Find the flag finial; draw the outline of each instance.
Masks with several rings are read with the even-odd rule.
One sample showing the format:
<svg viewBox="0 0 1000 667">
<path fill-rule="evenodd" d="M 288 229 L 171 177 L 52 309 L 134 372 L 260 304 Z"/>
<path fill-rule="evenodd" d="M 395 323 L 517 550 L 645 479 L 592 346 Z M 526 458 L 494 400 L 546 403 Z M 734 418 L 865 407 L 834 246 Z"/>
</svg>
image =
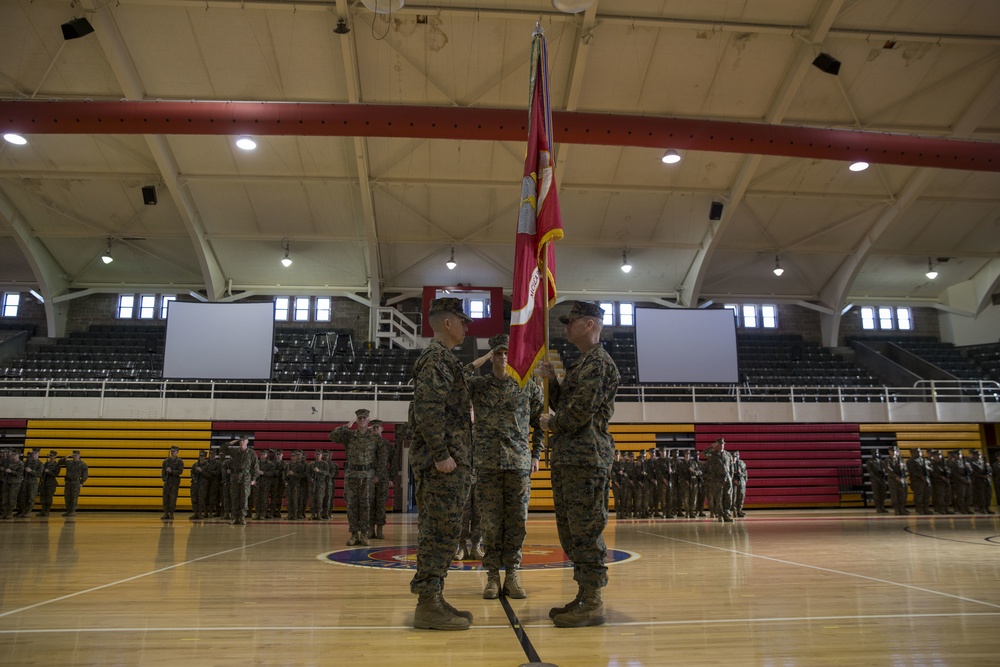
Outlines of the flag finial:
<svg viewBox="0 0 1000 667">
<path fill-rule="evenodd" d="M 534 36 L 544 35 L 544 30 L 541 25 L 540 21 L 536 21 L 536 27 L 533 33 L 531 34 Z"/>
</svg>

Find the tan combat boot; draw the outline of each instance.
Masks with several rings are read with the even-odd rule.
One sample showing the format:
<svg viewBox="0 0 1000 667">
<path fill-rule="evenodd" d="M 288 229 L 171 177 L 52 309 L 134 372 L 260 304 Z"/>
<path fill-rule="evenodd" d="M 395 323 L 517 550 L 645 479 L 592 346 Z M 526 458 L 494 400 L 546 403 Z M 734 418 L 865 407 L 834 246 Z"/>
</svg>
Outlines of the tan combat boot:
<svg viewBox="0 0 1000 667">
<path fill-rule="evenodd" d="M 483 558 L 485 554 L 481 542 L 473 542 L 471 551 L 467 551 L 467 559 L 470 555 L 472 559 L 479 560 Z"/>
<path fill-rule="evenodd" d="M 445 608 L 449 611 L 456 616 L 461 617 L 467 619 L 471 623 L 474 619 L 472 611 L 467 611 L 459 610 L 452 606 L 443 596 L 443 590 L 442 592 L 442 602 Z"/>
<path fill-rule="evenodd" d="M 374 529 L 374 539 L 384 539 L 383 528 L 381 525 L 376 525 Z"/>
<path fill-rule="evenodd" d="M 418 603 L 414 615 L 413 627 L 420 629 L 453 630 L 465 630 L 470 627 L 471 621 L 465 617 L 457 615 L 450 610 L 444 601 L 441 591 L 431 594 L 423 594 L 419 596 Z"/>
<path fill-rule="evenodd" d="M 460 561 L 465 560 L 468 550 L 467 545 L 464 540 L 459 542 L 455 553 L 454 560 Z"/>
<path fill-rule="evenodd" d="M 508 597 L 516 599 L 523 599 L 528 596 L 522 587 L 519 580 L 519 570 L 513 569 L 506 572 L 505 578 L 503 586 L 504 594 Z"/>
<path fill-rule="evenodd" d="M 358 533 L 352 532 L 349 539 L 346 543 L 346 546 L 355 546 L 359 543 L 357 537 Z"/>
<path fill-rule="evenodd" d="M 358 531 L 356 535 L 357 539 L 357 543 L 363 546 L 370 546 L 370 543 L 364 531 Z"/>
<path fill-rule="evenodd" d="M 499 597 L 500 585 L 500 578 L 498 570 L 489 570 L 488 575 L 487 583 L 483 591 L 483 599 L 496 599 Z"/>
<path fill-rule="evenodd" d="M 557 615 L 562 614 L 567 612 L 578 604 L 582 598 L 582 587 L 581 587 L 572 601 L 563 606 L 551 608 L 548 614 L 550 618 L 554 619 Z"/>
<path fill-rule="evenodd" d="M 581 590 L 581 599 L 573 608 L 561 614 L 556 615 L 553 619 L 556 627 L 583 627 L 603 625 L 606 621 L 600 588 L 586 587 Z"/>
</svg>

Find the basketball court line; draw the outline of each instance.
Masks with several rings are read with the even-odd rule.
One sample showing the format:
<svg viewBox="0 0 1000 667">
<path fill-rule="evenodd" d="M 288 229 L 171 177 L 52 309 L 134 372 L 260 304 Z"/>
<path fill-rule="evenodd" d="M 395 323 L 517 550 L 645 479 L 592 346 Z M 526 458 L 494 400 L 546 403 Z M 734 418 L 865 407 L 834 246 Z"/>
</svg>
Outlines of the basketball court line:
<svg viewBox="0 0 1000 667">
<path fill-rule="evenodd" d="M 280 540 L 295 534 L 293 532 L 281 536 L 207 555 L 136 575 L 123 579 L 62 596 L 5 612 L 0 613 L 0 618 L 2 618 L 50 604 L 73 598 L 78 596 L 108 588 L 174 569 L 189 564 L 246 549 L 273 541 Z"/>
<path fill-rule="evenodd" d="M 996 604 L 912 585 L 878 578 L 860 574 L 775 558 L 752 553 L 662 535 L 646 531 L 636 531 L 641 533 L 667 540 L 754 558 L 809 569 L 890 585 L 941 596 L 1000 609 L 1000 604 Z"/>
<path fill-rule="evenodd" d="M 192 626 L 77 628 L 45 628 L 0 630 L 0 635 L 23 635 L 83 633 L 91 634 L 112 633 L 174 633 L 209 634 L 239 632 L 298 632 L 381 631 L 392 630 L 418 632 L 411 625 L 341 626 L 216 626 L 204 627 Z M 722 625 L 829 622 L 854 622 L 888 620 L 906 620 L 964 618 L 1000 618 L 1000 612 L 943 612 L 936 613 L 844 615 L 709 619 L 685 619 L 673 621 L 644 621 L 610 622 L 600 627 L 641 627 Z M 509 624 L 493 625 L 474 625 L 469 630 L 506 630 L 510 628 Z M 550 621 L 520 625 L 524 628 L 555 628 Z M 430 637 L 441 634 L 431 632 Z M 599 627 L 590 629 L 599 632 Z"/>
</svg>

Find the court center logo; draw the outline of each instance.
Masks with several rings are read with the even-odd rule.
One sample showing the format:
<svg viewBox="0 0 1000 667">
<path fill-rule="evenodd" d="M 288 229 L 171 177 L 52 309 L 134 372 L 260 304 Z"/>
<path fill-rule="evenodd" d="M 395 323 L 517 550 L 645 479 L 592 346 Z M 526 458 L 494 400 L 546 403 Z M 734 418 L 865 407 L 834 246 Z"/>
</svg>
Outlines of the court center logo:
<svg viewBox="0 0 1000 667">
<path fill-rule="evenodd" d="M 345 566 L 389 569 L 416 570 L 417 545 L 393 546 L 345 549 L 321 554 L 317 556 L 319 560 Z M 521 566 L 523 570 L 539 570 L 572 568 L 572 563 L 561 548 L 549 545 L 525 545 L 522 549 L 522 561 Z M 639 554 L 619 549 L 607 549 L 607 565 L 625 563 L 639 558 Z M 453 571 L 483 571 L 482 561 L 469 559 L 461 561 L 453 561 L 449 569 Z"/>
</svg>

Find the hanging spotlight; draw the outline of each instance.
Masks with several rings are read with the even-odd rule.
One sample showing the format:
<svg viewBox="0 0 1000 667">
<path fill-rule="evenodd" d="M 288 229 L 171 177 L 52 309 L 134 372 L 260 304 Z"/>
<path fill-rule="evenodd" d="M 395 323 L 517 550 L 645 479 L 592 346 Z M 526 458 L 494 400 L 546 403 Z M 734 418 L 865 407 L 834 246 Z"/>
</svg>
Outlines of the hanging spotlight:
<svg viewBox="0 0 1000 667">
<path fill-rule="evenodd" d="M 856 161 L 849 166 L 849 170 L 853 172 L 860 172 L 865 170 L 869 168 L 869 163 L 864 161 Z"/>
<path fill-rule="evenodd" d="M 678 162 L 682 159 L 680 154 L 676 150 L 672 149 L 667 149 L 661 158 L 661 162 L 665 164 L 674 164 Z"/>
<path fill-rule="evenodd" d="M 627 258 L 627 248 L 624 248 L 622 256 L 623 262 L 621 268 L 622 271 L 627 274 L 632 270 L 632 266 Z"/>
<path fill-rule="evenodd" d="M 286 237 L 281 240 L 281 246 L 285 251 L 284 257 L 281 260 L 282 265 L 287 268 L 291 266 L 293 262 L 289 255 L 290 246 L 289 239 Z"/>
<path fill-rule="evenodd" d="M 930 280 L 936 279 L 939 274 L 934 268 L 932 264 L 932 261 L 930 257 L 928 257 L 928 270 L 925 275 Z"/>
<path fill-rule="evenodd" d="M 449 270 L 453 270 L 457 267 L 457 263 L 454 257 L 454 246 L 451 246 L 451 252 L 450 259 L 446 262 L 446 266 Z"/>
<path fill-rule="evenodd" d="M 7 142 L 16 145 L 24 145 L 28 142 L 22 135 L 15 133 L 6 133 L 2 136 Z"/>
<path fill-rule="evenodd" d="M 101 258 L 104 264 L 111 264 L 114 260 L 111 254 L 111 250 L 112 238 L 108 238 L 106 249 Z"/>
<path fill-rule="evenodd" d="M 336 26 L 333 30 L 334 34 L 344 35 L 348 34 L 350 30 L 345 19 L 341 17 L 342 18 L 338 18 Z"/>
<path fill-rule="evenodd" d="M 250 151 L 256 149 L 257 145 L 253 138 L 246 135 L 239 137 L 235 143 L 237 147 L 245 151 Z"/>
<path fill-rule="evenodd" d="M 773 270 L 774 275 L 780 277 L 784 273 L 784 269 L 782 269 L 780 265 L 778 256 L 776 254 L 775 259 L 775 266 Z"/>
</svg>

